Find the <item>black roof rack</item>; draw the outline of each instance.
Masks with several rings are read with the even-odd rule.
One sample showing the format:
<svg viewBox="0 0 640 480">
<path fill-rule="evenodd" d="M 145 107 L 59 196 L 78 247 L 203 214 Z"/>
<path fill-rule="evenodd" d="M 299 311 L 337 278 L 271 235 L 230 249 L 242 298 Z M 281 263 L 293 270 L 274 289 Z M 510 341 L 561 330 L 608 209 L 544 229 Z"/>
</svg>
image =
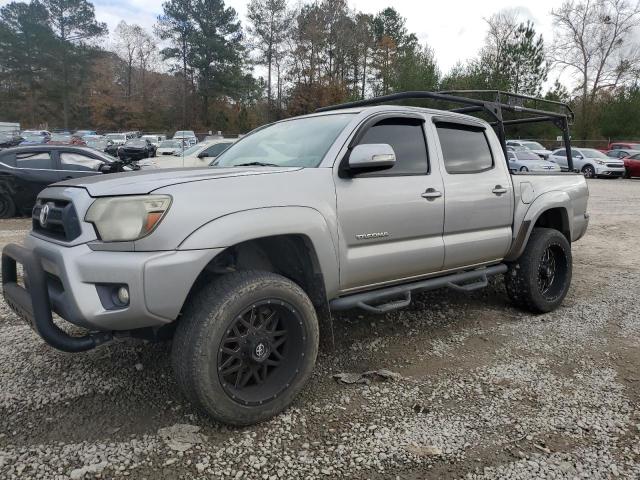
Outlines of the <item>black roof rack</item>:
<svg viewBox="0 0 640 480">
<path fill-rule="evenodd" d="M 504 152 L 507 158 L 505 126 L 530 123 L 551 122 L 561 130 L 566 151 L 567 161 L 569 172 L 574 170 L 570 144 L 569 125 L 574 121 L 574 113 L 566 103 L 519 94 L 494 90 L 453 90 L 440 92 L 420 91 L 414 91 L 402 92 L 320 108 L 315 111 L 322 112 L 344 109 L 370 106 L 399 101 L 425 99 L 438 101 L 461 106 L 448 110 L 459 113 L 488 113 L 493 120 L 489 122 L 495 129 Z M 504 119 L 503 112 L 513 112 L 517 118 Z M 475 98 L 479 96 L 484 98 Z"/>
</svg>

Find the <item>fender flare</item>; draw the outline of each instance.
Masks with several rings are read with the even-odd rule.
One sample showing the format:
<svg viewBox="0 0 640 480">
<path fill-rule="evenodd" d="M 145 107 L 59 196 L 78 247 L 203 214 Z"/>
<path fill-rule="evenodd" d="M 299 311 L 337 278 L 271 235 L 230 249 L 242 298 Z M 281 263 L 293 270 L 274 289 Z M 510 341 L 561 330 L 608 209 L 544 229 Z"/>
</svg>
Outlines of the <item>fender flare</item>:
<svg viewBox="0 0 640 480">
<path fill-rule="evenodd" d="M 324 279 L 326 293 L 330 297 L 339 291 L 339 265 L 336 245 L 330 228 L 323 215 L 318 211 L 310 207 L 298 206 L 287 206 L 283 207 L 268 207 L 239 211 L 216 218 L 198 228 L 183 240 L 177 250 L 187 250 L 225 248 L 247 241 L 280 235 L 301 235 L 306 237 L 314 248 L 318 263 Z"/>
<path fill-rule="evenodd" d="M 572 230 L 573 208 L 569 194 L 562 191 L 550 191 L 539 195 L 530 205 L 525 214 L 512 246 L 505 258 L 505 261 L 514 261 L 522 254 L 528 242 L 530 236 L 536 223 L 542 214 L 547 211 L 556 208 L 562 208 L 565 212 L 569 230 L 569 239 L 571 239 L 573 234 Z"/>
</svg>

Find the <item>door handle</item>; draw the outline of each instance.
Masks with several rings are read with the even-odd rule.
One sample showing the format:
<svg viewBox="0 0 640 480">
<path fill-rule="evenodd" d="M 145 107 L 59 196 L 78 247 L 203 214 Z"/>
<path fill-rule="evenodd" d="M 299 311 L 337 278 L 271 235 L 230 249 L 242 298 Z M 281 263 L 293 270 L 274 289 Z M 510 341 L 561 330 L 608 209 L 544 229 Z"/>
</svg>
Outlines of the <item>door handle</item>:
<svg viewBox="0 0 640 480">
<path fill-rule="evenodd" d="M 428 188 L 421 196 L 426 199 L 430 200 L 441 197 L 442 193 L 438 191 L 433 188 Z"/>
<path fill-rule="evenodd" d="M 492 191 L 494 194 L 499 195 L 506 193 L 507 193 L 508 190 L 500 185 L 496 185 Z"/>
</svg>

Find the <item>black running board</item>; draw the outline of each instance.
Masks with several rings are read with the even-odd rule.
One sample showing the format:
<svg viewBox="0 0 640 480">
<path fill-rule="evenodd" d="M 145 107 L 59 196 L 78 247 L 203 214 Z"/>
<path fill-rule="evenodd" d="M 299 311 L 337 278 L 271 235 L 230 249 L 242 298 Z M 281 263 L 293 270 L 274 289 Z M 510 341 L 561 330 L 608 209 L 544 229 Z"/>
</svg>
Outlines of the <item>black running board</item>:
<svg viewBox="0 0 640 480">
<path fill-rule="evenodd" d="M 370 312 L 380 314 L 408 306 L 411 302 L 411 295 L 415 292 L 431 290 L 445 287 L 467 292 L 488 286 L 488 277 L 504 273 L 509 269 L 504 263 L 496 265 L 442 276 L 405 284 L 398 285 L 377 290 L 358 293 L 338 298 L 330 301 L 330 308 L 335 311 L 346 310 L 354 308 L 360 308 Z M 394 299 L 379 305 L 372 305 L 372 303 L 384 302 L 389 299 Z"/>
</svg>

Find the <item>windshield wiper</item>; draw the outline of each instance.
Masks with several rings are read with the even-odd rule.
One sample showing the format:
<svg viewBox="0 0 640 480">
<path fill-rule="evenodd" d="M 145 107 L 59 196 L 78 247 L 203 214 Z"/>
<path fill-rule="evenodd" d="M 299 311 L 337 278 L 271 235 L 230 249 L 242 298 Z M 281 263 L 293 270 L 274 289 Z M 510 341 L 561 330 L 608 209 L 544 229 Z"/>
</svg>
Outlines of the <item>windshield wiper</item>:
<svg viewBox="0 0 640 480">
<path fill-rule="evenodd" d="M 279 167 L 280 165 L 269 163 L 259 162 L 255 161 L 257 162 L 251 162 L 233 165 L 234 166 L 270 166 Z"/>
</svg>

